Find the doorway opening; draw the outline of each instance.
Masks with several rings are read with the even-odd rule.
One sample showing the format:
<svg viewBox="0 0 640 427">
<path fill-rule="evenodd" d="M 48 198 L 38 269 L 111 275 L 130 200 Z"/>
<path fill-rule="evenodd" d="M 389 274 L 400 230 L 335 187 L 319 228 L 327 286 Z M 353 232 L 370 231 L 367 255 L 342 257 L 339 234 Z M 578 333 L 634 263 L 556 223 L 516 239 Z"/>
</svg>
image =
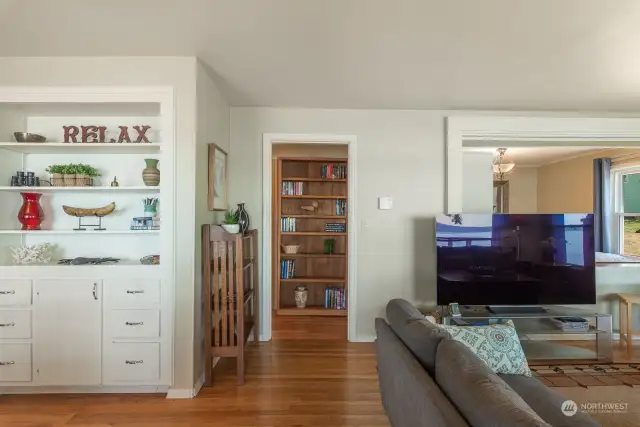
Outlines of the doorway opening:
<svg viewBox="0 0 640 427">
<path fill-rule="evenodd" d="M 271 237 L 272 269 L 272 339 L 277 340 L 331 340 L 346 341 L 348 336 L 349 267 L 348 259 L 349 253 L 348 235 L 350 223 L 348 214 L 349 196 L 349 148 L 347 144 L 316 143 L 312 144 L 296 143 L 276 144 L 272 144 L 272 174 Z"/>
</svg>

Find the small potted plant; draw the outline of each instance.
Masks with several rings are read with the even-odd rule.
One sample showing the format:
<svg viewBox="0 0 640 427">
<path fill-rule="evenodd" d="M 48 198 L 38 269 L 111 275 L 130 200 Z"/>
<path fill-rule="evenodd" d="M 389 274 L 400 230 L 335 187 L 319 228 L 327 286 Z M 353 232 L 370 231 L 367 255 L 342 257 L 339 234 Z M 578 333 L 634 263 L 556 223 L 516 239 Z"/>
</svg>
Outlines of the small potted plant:
<svg viewBox="0 0 640 427">
<path fill-rule="evenodd" d="M 83 164 L 75 165 L 76 181 L 76 186 L 80 186 L 82 187 L 89 186 L 93 186 L 94 182 L 93 181 L 94 178 L 100 176 L 100 174 L 97 169 L 89 165 Z"/>
<path fill-rule="evenodd" d="M 76 186 L 76 175 L 77 165 L 73 164 L 63 165 L 63 170 L 64 186 L 67 187 L 72 187 Z"/>
<path fill-rule="evenodd" d="M 64 181 L 63 177 L 65 170 L 66 165 L 60 165 L 54 164 L 56 165 L 50 165 L 46 170 L 51 176 L 51 185 L 60 187 L 64 186 Z"/>
<path fill-rule="evenodd" d="M 329 254 L 329 255 L 334 253 L 334 246 L 335 240 L 333 239 L 324 239 L 323 243 L 324 247 L 324 254 Z"/>
<path fill-rule="evenodd" d="M 238 212 L 233 210 L 228 210 L 230 211 L 225 212 L 225 216 L 224 223 L 221 225 L 223 229 L 229 233 L 235 234 L 239 233 L 240 229 Z"/>
</svg>

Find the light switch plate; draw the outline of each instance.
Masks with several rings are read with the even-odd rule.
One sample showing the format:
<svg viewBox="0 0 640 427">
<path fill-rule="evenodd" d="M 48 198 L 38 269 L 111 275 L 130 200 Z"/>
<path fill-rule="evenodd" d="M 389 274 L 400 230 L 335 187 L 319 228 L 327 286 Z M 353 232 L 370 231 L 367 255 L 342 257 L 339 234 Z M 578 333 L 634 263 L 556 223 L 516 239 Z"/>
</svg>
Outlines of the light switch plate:
<svg viewBox="0 0 640 427">
<path fill-rule="evenodd" d="M 388 210 L 392 209 L 393 205 L 393 199 L 390 197 L 379 197 L 378 200 L 379 209 L 382 210 Z"/>
</svg>

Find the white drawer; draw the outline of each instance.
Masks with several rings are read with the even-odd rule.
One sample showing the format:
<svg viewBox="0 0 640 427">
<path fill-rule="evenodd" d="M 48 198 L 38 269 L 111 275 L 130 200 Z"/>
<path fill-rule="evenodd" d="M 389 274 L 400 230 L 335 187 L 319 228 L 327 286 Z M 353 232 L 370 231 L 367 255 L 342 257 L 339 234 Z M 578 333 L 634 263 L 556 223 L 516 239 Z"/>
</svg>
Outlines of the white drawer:
<svg viewBox="0 0 640 427">
<path fill-rule="evenodd" d="M 26 339 L 31 338 L 31 310 L 0 310 L 0 339 Z"/>
<path fill-rule="evenodd" d="M 134 279 L 114 280 L 108 279 L 104 281 L 104 288 L 105 300 L 110 306 L 117 307 L 136 307 L 152 305 L 156 305 L 160 303 L 160 281 L 152 279 Z"/>
<path fill-rule="evenodd" d="M 32 380 L 32 375 L 31 344 L 0 344 L 0 382 L 28 382 Z"/>
<path fill-rule="evenodd" d="M 105 320 L 106 336 L 110 338 L 152 338 L 159 337 L 160 333 L 160 315 L 159 310 L 155 309 L 145 310 L 108 310 L 105 315 Z"/>
<path fill-rule="evenodd" d="M 160 379 L 160 343 L 111 343 L 105 348 L 104 371 L 104 379 L 105 383 L 123 382 L 137 382 L 142 383 L 156 381 Z"/>
<path fill-rule="evenodd" d="M 31 305 L 32 301 L 32 281 L 28 279 L 0 279 L 0 306 L 18 306 Z"/>
</svg>

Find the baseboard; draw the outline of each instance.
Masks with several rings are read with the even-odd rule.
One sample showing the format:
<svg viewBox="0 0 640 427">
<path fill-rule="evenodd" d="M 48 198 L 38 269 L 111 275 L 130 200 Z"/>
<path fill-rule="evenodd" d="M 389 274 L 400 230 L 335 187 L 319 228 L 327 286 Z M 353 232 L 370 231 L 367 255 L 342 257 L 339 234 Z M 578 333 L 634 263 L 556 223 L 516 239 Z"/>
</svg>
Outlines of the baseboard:
<svg viewBox="0 0 640 427">
<path fill-rule="evenodd" d="M 170 391 L 168 386 L 4 386 L 0 388 L 0 394 L 155 394 L 163 394 Z"/>
<path fill-rule="evenodd" d="M 189 389 L 176 389 L 172 388 L 167 391 L 166 399 L 189 399 L 193 398 L 194 389 L 193 388 Z"/>
<path fill-rule="evenodd" d="M 205 379 L 205 375 L 203 372 L 202 374 L 198 380 L 193 390 L 193 396 L 191 397 L 196 397 L 204 385 Z M 214 361 L 214 367 L 215 365 L 216 361 L 215 363 Z"/>
<path fill-rule="evenodd" d="M 357 337 L 355 341 L 351 341 L 354 342 L 373 342 L 376 340 L 376 336 L 374 335 L 368 335 L 364 336 L 361 336 Z"/>
</svg>

